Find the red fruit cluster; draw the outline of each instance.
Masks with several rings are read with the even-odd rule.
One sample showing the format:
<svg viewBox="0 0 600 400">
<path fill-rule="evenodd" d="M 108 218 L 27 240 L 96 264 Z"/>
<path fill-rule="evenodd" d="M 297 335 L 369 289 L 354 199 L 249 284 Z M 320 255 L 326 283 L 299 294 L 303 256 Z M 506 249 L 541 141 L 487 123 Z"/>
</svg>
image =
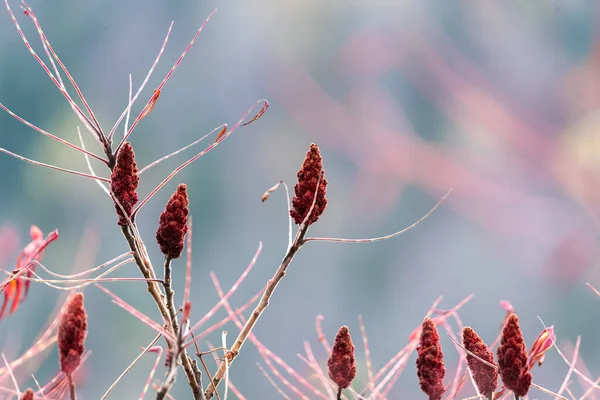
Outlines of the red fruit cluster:
<svg viewBox="0 0 600 400">
<path fill-rule="evenodd" d="M 508 318 L 502 330 L 501 343 L 497 350 L 499 372 L 506 389 L 512 390 L 516 397 L 522 397 L 527 394 L 533 378 L 529 372 L 527 351 L 519 324 L 519 320 L 516 314 L 512 313 Z"/>
<path fill-rule="evenodd" d="M 137 189 L 139 182 L 138 170 L 133 149 L 130 143 L 126 142 L 122 147 L 118 153 L 116 163 L 111 175 L 111 188 L 114 198 L 116 211 L 119 217 L 119 225 L 124 226 L 128 225 L 128 218 L 131 218 L 134 208 L 138 201 Z"/>
<path fill-rule="evenodd" d="M 422 329 L 419 344 L 417 348 L 418 357 L 416 362 L 417 368 L 417 373 L 420 385 L 422 391 L 429 396 L 429 400 L 441 400 L 445 391 L 443 381 L 446 371 L 443 360 L 443 354 L 440 342 L 440 338 L 434 323 L 430 318 L 426 318 L 422 324 Z"/>
<path fill-rule="evenodd" d="M 297 225 L 301 224 L 307 216 L 314 201 L 315 201 L 314 207 L 305 224 L 310 225 L 317 221 L 319 217 L 324 211 L 327 205 L 326 188 L 328 183 L 324 175 L 321 152 L 316 144 L 311 144 L 304 161 L 300 169 L 297 174 L 298 182 L 294 188 L 295 195 L 292 200 L 292 209 L 289 213 Z M 316 202 L 315 199 L 315 191 L 316 193 Z"/>
<path fill-rule="evenodd" d="M 356 369 L 354 353 L 355 349 L 348 329 L 346 326 L 342 326 L 339 330 L 336 336 L 328 363 L 328 368 L 329 376 L 336 384 L 340 390 L 349 387 L 356 375 Z"/>
<path fill-rule="evenodd" d="M 85 349 L 84 344 L 87 333 L 87 318 L 86 311 L 84 307 L 84 297 L 82 293 L 77 293 L 72 296 L 60 322 L 58 334 L 58 343 L 61 371 L 70 376 L 79 366 L 81 362 L 81 357 Z"/>
<path fill-rule="evenodd" d="M 168 202 L 163 213 L 160 215 L 159 224 L 156 234 L 156 238 L 162 252 L 168 259 L 175 259 L 181 256 L 184 246 L 184 239 L 187 232 L 187 219 L 189 212 L 188 206 L 189 202 L 186 185 L 181 183 L 175 192 L 171 197 Z"/>
<path fill-rule="evenodd" d="M 471 371 L 476 385 L 480 393 L 490 400 L 493 398 L 493 394 L 497 387 L 498 375 L 497 369 L 482 362 L 471 355 L 467 353 L 467 363 Z M 469 327 L 465 327 L 463 331 L 463 344 L 466 349 L 488 363 L 495 365 L 493 355 L 487 346 L 473 329 Z"/>
</svg>

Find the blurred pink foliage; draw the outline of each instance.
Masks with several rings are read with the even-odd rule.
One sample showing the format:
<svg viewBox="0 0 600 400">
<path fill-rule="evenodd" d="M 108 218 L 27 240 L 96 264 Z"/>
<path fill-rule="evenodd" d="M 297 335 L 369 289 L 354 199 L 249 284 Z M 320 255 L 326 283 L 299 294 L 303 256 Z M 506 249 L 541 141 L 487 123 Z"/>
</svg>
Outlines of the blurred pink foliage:
<svg viewBox="0 0 600 400">
<path fill-rule="evenodd" d="M 523 107 L 521 100 L 493 80 L 491 72 L 476 64 L 446 35 L 430 27 L 422 36 L 406 34 L 402 29 L 366 29 L 349 38 L 331 58 L 335 69 L 343 72 L 340 78 L 349 89 L 336 98 L 301 65 L 283 65 L 273 84 L 273 91 L 293 120 L 306 130 L 319 133 L 328 147 L 335 150 L 358 169 L 353 191 L 359 204 L 369 208 L 369 216 L 390 211 L 407 185 L 415 185 L 437 199 L 452 185 L 455 191 L 447 203 L 457 214 L 478 224 L 485 230 L 521 241 L 547 255 L 549 277 L 560 283 L 575 282 L 587 273 L 597 252 L 597 242 L 589 223 L 578 229 L 585 220 L 597 221 L 600 214 L 600 165 L 598 156 L 584 156 L 593 151 L 600 155 L 600 143 L 593 132 L 600 130 L 600 118 L 589 120 L 589 116 L 600 104 L 600 96 L 587 89 L 589 96 L 579 97 L 577 87 L 597 87 L 591 83 L 599 81 L 600 46 L 596 46 L 588 58 L 570 68 L 538 108 Z M 439 111 L 446 122 L 435 135 L 441 139 L 429 140 L 422 136 L 434 132 L 418 132 L 389 87 L 381 82 L 391 73 L 399 74 Z M 550 121 L 544 112 L 547 108 L 564 110 Z"/>
</svg>

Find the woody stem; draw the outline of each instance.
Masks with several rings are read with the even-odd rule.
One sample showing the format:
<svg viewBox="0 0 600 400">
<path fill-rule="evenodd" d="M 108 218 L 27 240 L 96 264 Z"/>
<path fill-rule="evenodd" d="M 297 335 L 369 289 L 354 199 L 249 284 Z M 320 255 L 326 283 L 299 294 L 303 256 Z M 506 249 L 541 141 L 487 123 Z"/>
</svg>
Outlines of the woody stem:
<svg viewBox="0 0 600 400">
<path fill-rule="evenodd" d="M 168 256 L 165 261 L 164 268 L 164 276 L 163 285 L 165 289 L 166 303 L 173 326 L 175 333 L 178 333 L 179 327 L 176 317 L 177 313 L 174 304 L 174 291 L 171 284 L 171 260 Z"/>
<path fill-rule="evenodd" d="M 75 384 L 72 378 L 72 375 L 68 373 L 67 377 L 69 388 L 69 392 L 70 400 L 76 400 L 76 389 Z"/>
<path fill-rule="evenodd" d="M 176 355 L 180 353 L 180 358 L 188 379 L 188 383 L 192 389 L 193 395 L 195 400 L 203 400 L 204 398 L 201 382 L 201 374 L 195 362 L 191 361 L 185 350 L 181 351 L 181 346 L 182 342 L 180 328 L 177 319 L 177 312 L 174 304 L 174 290 L 172 289 L 171 268 L 171 258 L 166 257 L 164 267 L 164 279 L 163 283 L 165 290 L 167 308 L 168 308 L 174 333 L 178 341 L 176 348 L 172 349 Z M 165 382 L 158 395 L 157 399 L 163 398 L 172 384 L 174 384 L 175 370 L 173 369 L 169 376 L 173 376 L 171 380 Z M 173 361 L 171 368 L 176 368 L 178 366 Z M 163 397 L 160 397 L 163 391 L 164 393 Z"/>
<path fill-rule="evenodd" d="M 286 273 L 287 269 L 297 252 L 305 242 L 304 238 L 308 230 L 308 224 L 302 224 L 292 244 L 288 250 L 279 267 L 273 276 L 268 282 L 264 293 L 260 301 L 246 322 L 230 350 L 231 357 L 226 364 L 224 360 L 220 365 L 211 383 L 208 387 L 205 394 L 206 399 L 212 399 L 218 385 L 222 380 L 225 375 L 227 367 L 231 365 L 239 353 L 243 345 L 262 314 L 269 304 L 269 301 L 275 289 Z"/>
<path fill-rule="evenodd" d="M 141 239 L 136 244 L 136 239 L 128 226 L 122 226 L 122 232 L 128 243 L 131 251 L 133 252 L 134 259 L 144 277 L 148 279 L 156 279 L 153 267 L 150 260 L 145 251 L 145 247 Z M 176 320 L 176 311 L 171 312 L 165 301 L 165 295 L 161 292 L 160 287 L 156 281 L 147 281 L 147 289 L 156 303 L 161 315 L 166 328 L 174 337 L 178 338 L 178 331 L 179 327 Z M 195 364 L 191 362 L 185 350 L 181 351 L 181 359 L 190 387 L 192 391 L 194 400 L 203 400 L 203 391 L 201 383 L 197 378 L 200 372 Z M 173 294 L 171 290 L 171 304 Z M 162 396 L 166 395 L 166 390 Z M 170 270 L 169 272 L 169 280 L 170 278 Z"/>
<path fill-rule="evenodd" d="M 128 243 L 131 251 L 133 252 L 134 259 L 140 270 L 145 278 L 155 280 L 156 278 L 153 268 L 149 259 L 145 254 L 140 254 L 142 249 L 139 249 L 135 239 L 129 227 L 127 226 L 121 226 L 122 232 Z M 147 289 L 153 298 L 161 314 L 162 319 L 165 324 L 168 331 L 172 330 L 171 318 L 170 318 L 168 310 L 164 300 L 164 296 L 161 292 L 159 285 L 154 281 L 147 281 Z M 139 246 L 143 246 L 142 242 Z"/>
</svg>

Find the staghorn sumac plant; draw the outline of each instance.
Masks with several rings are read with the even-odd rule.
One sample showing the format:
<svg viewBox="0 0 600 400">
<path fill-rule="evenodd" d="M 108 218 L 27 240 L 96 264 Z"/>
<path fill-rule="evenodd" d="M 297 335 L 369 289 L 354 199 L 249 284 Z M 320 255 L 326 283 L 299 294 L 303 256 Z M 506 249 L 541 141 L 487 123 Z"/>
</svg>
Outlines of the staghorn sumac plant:
<svg viewBox="0 0 600 400">
<path fill-rule="evenodd" d="M 4 293 L 3 313 L 12 299 L 10 312 L 14 312 L 27 293 L 31 280 L 62 290 L 82 290 L 91 284 L 111 297 L 115 303 L 156 331 L 157 338 L 145 347 L 141 355 L 152 353 L 157 355 L 157 363 L 152 371 L 152 377 L 164 352 L 166 371 L 160 383 L 148 381 L 142 392 L 146 394 L 149 386 L 156 388 L 156 399 L 166 398 L 181 368 L 184 373 L 194 399 L 209 399 L 218 394 L 217 389 L 221 381 L 227 381 L 229 368 L 240 352 L 298 250 L 309 241 L 368 242 L 395 237 L 413 227 L 382 238 L 355 240 L 306 237 L 309 227 L 317 221 L 327 207 L 326 189 L 327 185 L 321 152 L 316 144 L 311 145 L 298 173 L 289 216 L 299 227 L 294 239 L 291 230 L 287 252 L 273 277 L 259 294 L 260 300 L 249 318 L 244 323 L 237 338 L 230 347 L 223 344 L 224 357 L 214 376 L 207 368 L 208 384 L 204 382 L 199 366 L 203 353 L 196 346 L 198 360 L 188 354 L 189 348 L 214 330 L 239 316 L 254 300 L 247 303 L 231 315 L 204 330 L 199 330 L 225 302 L 243 280 L 254 263 L 260 249 L 246 271 L 222 300 L 196 322 L 191 321 L 191 237 L 192 229 L 186 185 L 180 184 L 158 219 L 157 243 L 165 258 L 162 272 L 155 269 L 136 224 L 136 217 L 150 199 L 182 170 L 219 145 L 238 129 L 259 119 L 270 105 L 266 100 L 258 100 L 230 129 L 225 123 L 194 142 L 143 167 L 138 166 L 135 155 L 135 137 L 132 133 L 143 118 L 147 118 L 155 107 L 163 88 L 192 47 L 214 12 L 204 22 L 168 72 L 149 96 L 141 110 L 129 125 L 133 106 L 142 93 L 163 53 L 172 29 L 171 24 L 158 54 L 140 87 L 134 94 L 130 84 L 129 102 L 110 130 L 103 127 L 68 69 L 52 46 L 32 8 L 24 0 L 21 5 L 23 13 L 19 19 L 7 0 L 6 9 L 23 43 L 68 103 L 86 132 L 101 146 L 101 155 L 86 149 L 84 137 L 77 126 L 80 143 L 72 143 L 29 122 L 0 102 L 0 108 L 28 127 L 79 153 L 87 161 L 88 171 L 79 171 L 40 162 L 0 147 L 0 152 L 38 166 L 77 176 L 95 182 L 114 204 L 117 224 L 129 247 L 129 251 L 95 268 L 76 274 L 60 276 L 41 264 L 42 252 L 58 235 L 55 231 L 44 239 L 39 229 L 32 229 L 32 243 L 25 248 L 13 271 L 9 273 L 1 287 Z M 83 304 L 83 294 L 79 291 L 68 299 L 59 324 L 48 327 L 47 338 L 55 337 L 59 347 L 61 371 L 54 380 L 38 390 L 34 396 L 53 394 L 76 398 L 77 372 L 89 354 L 84 352 L 83 342 L 87 333 L 87 318 Z M 176 168 L 146 194 L 139 193 L 139 184 L 148 169 L 199 143 L 211 134 L 218 132 L 215 141 Z M 159 313 L 158 321 L 142 313 L 111 292 L 103 283 L 116 281 L 143 282 Z M 182 255 L 186 235 L 188 239 L 188 252 L 183 303 L 177 304 L 174 295 L 174 283 L 171 277 L 172 263 Z M 47 60 L 36 52 L 20 27 L 23 22 L 32 24 L 36 29 Z M 121 266 L 135 262 L 142 277 L 114 278 L 108 275 Z M 33 345 L 25 358 L 30 358 L 52 344 L 46 340 Z M 129 369 L 127 369 L 106 392 L 103 398 L 107 397 Z M 124 136 L 118 141 L 115 133 L 124 121 Z M 101 163 L 103 170 L 92 169 L 91 159 Z M 38 266 L 51 278 L 44 279 L 35 270 Z M 158 342 L 166 342 L 165 350 Z M 29 389 L 23 396 L 30 396 Z"/>
<path fill-rule="evenodd" d="M 253 330 L 268 306 L 298 251 L 309 242 L 366 243 L 394 238 L 411 229 L 428 217 L 440 203 L 413 225 L 392 234 L 375 238 L 355 239 L 308 237 L 310 227 L 326 216 L 328 182 L 320 149 L 315 143 L 311 144 L 299 169 L 292 199 L 288 204 L 290 224 L 288 245 L 284 256 L 268 283 L 251 299 L 236 310 L 229 303 L 229 299 L 250 272 L 261 250 L 261 245 L 245 271 L 227 293 L 222 290 L 215 275 L 210 275 L 221 298 L 201 319 L 192 320 L 190 294 L 192 289 L 191 272 L 192 225 L 186 184 L 179 184 L 157 219 L 156 244 L 164 256 L 163 268 L 155 268 L 146 248 L 155 244 L 142 239 L 135 219 L 150 200 L 182 170 L 219 145 L 238 129 L 262 118 L 270 104 L 264 99 L 253 104 L 231 128 L 224 124 L 186 146 L 142 167 L 136 162 L 134 130 L 154 109 L 166 84 L 190 50 L 213 13 L 204 22 L 168 72 L 148 96 L 142 108 L 129 124 L 133 107 L 149 82 L 171 34 L 171 25 L 155 60 L 135 95 L 132 90 L 127 105 L 110 129 L 104 128 L 65 65 L 53 48 L 32 8 L 23 1 L 23 16 L 12 11 L 9 1 L 5 0 L 6 9 L 26 47 L 68 103 L 88 135 L 100 145 L 101 154 L 86 149 L 84 137 L 78 129 L 80 144 L 72 143 L 29 122 L 0 102 L 0 108 L 31 129 L 73 150 L 87 161 L 88 171 L 76 171 L 34 160 L 0 147 L 0 152 L 38 166 L 77 176 L 95 182 L 114 206 L 115 229 L 119 229 L 129 247 L 128 251 L 99 266 L 78 274 L 58 275 L 42 264 L 43 251 L 59 237 L 56 230 L 45 237 L 39 228 L 31 226 L 31 241 L 22 251 L 0 286 L 3 296 L 0 318 L 17 311 L 20 303 L 26 299 L 31 282 L 42 283 L 60 290 L 71 292 L 55 319 L 25 353 L 5 365 L 0 371 L 2 377 L 14 377 L 13 370 L 55 345 L 58 349 L 58 373 L 44 385 L 21 392 L 16 378 L 14 389 L 2 386 L 2 392 L 23 399 L 77 397 L 77 387 L 86 383 L 77 373 L 90 355 L 85 345 L 88 328 L 88 318 L 84 305 L 83 289 L 99 290 L 157 334 L 155 339 L 144 345 L 141 353 L 101 396 L 106 399 L 131 368 L 145 355 L 157 356 L 141 395 L 142 399 L 152 389 L 157 400 L 167 398 L 179 374 L 183 371 L 193 399 L 208 399 L 219 396 L 219 385 L 223 382 L 223 397 L 227 397 L 228 390 L 237 391 L 228 372 L 248 340 L 255 345 L 271 371 L 281 379 L 286 388 L 302 398 L 332 398 L 379 398 L 387 396 L 412 353 L 417 352 L 417 375 L 421 387 L 430 399 L 455 398 L 465 385 L 465 361 L 457 368 L 451 385 L 448 384 L 438 328 L 442 327 L 455 337 L 447 323 L 452 317 L 459 323 L 457 311 L 466 301 L 447 312 L 433 306 L 423 324 L 410 335 L 408 343 L 376 374 L 367 355 L 368 382 L 362 392 L 355 391 L 357 369 L 354 346 L 347 327 L 340 328 L 332 346 L 319 334 L 327 354 L 327 375 L 308 346 L 306 361 L 316 373 L 322 390 L 295 372 L 294 377 L 304 386 L 300 389 L 276 372 L 273 363 L 286 364 L 258 340 Z M 556 341 L 552 331 L 545 330 L 538 338 L 529 353 L 520 344 L 518 358 L 511 358 L 506 339 L 498 350 L 499 375 L 505 380 L 504 388 L 521 397 L 532 386 L 530 370 L 532 366 L 543 361 L 545 352 Z M 197 144 L 212 134 L 217 134 L 214 142 L 181 164 L 147 193 L 139 193 L 139 185 L 147 170 Z M 158 314 L 153 316 L 145 315 L 105 287 L 105 282 L 140 282 L 145 285 Z M 478 383 L 484 369 L 480 357 L 490 365 L 493 361 L 486 352 L 481 354 L 478 339 L 465 342 L 466 352 L 462 354 L 472 372 L 479 395 L 491 397 L 496 389 L 495 381 L 482 386 Z M 198 342 L 231 321 L 240 329 L 232 345 L 228 346 L 224 336 L 222 346 L 201 351 Z M 179 305 L 174 296 L 177 283 L 172 278 L 173 263 L 180 258 L 187 247 L 186 279 L 183 285 L 183 300 Z M 34 25 L 45 54 L 39 55 L 26 38 L 19 21 Z M 129 263 L 137 264 L 141 277 L 119 278 L 109 276 L 114 270 Z M 208 327 L 207 322 L 222 306 L 229 315 Z M 205 364 L 203 357 L 210 353 L 216 356 L 218 365 L 214 371 Z M 263 194 L 263 202 L 281 185 L 282 181 Z M 125 133 L 119 141 L 115 134 L 123 122 Z M 91 159 L 101 163 L 102 170 L 93 170 Z M 161 366 L 165 369 L 157 382 L 153 378 Z M 361 321 L 363 344 L 367 350 L 366 334 Z M 519 360 L 518 369 L 510 365 L 511 360 Z M 297 225 L 296 234 L 292 228 L 292 222 Z M 517 383 L 511 377 L 518 372 Z M 507 324 L 515 321 L 509 316 Z M 247 318 L 243 313 L 252 310 Z M 50 276 L 43 279 L 42 272 Z"/>
</svg>

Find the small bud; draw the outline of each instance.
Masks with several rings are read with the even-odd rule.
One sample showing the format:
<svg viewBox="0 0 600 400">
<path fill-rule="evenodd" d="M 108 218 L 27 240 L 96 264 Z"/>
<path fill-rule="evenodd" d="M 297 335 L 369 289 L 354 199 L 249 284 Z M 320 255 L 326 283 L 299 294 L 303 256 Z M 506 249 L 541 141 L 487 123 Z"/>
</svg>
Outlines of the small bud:
<svg viewBox="0 0 600 400">
<path fill-rule="evenodd" d="M 218 134 L 216 138 L 214 143 L 218 143 L 222 138 L 228 130 L 228 127 L 226 123 L 224 126 Z"/>
<path fill-rule="evenodd" d="M 498 375 L 497 369 L 485 364 L 471 355 L 467 353 L 467 363 L 472 374 L 475 382 L 480 393 L 491 400 L 493 398 L 493 394 L 497 387 Z M 465 327 L 463 331 L 463 344 L 466 349 L 480 358 L 491 364 L 494 364 L 493 354 L 482 340 L 473 329 L 469 327 Z"/>
<path fill-rule="evenodd" d="M 282 185 L 283 181 L 279 181 L 279 182 L 270 188 L 262 195 L 261 200 L 263 202 L 265 202 L 274 191 L 277 190 L 281 183 Z"/>
<path fill-rule="evenodd" d="M 162 252 L 168 259 L 175 259 L 181 256 L 184 246 L 184 240 L 188 229 L 187 224 L 187 219 L 189 212 L 188 206 L 189 202 L 187 194 L 187 189 L 185 184 L 180 184 L 175 192 L 169 200 L 162 214 L 160 215 L 159 224 L 156 234 L 156 238 Z"/>
<path fill-rule="evenodd" d="M 502 330 L 501 343 L 497 350 L 499 373 L 506 389 L 511 390 L 517 398 L 525 396 L 528 392 L 531 383 L 532 377 L 529 372 L 526 348 L 521 330 L 519 324 L 519 320 L 516 314 L 512 313 L 508 318 Z"/>
<path fill-rule="evenodd" d="M 153 109 L 161 93 L 162 92 L 158 89 L 154 89 L 153 95 L 150 100 L 148 108 L 143 113 L 140 117 L 140 120 L 146 117 Z"/>
<path fill-rule="evenodd" d="M 294 188 L 295 195 L 292 200 L 292 209 L 290 213 L 296 224 L 301 224 L 307 216 L 315 197 L 315 192 L 317 192 L 314 207 L 306 222 L 308 226 L 317 221 L 319 217 L 324 211 L 327 205 L 326 188 L 328 183 L 325 177 L 322 162 L 322 157 L 319 149 L 316 144 L 311 144 L 304 161 L 300 169 L 297 174 L 298 182 Z M 317 182 L 320 183 L 317 190 Z"/>
<path fill-rule="evenodd" d="M 540 367 L 543 362 L 545 357 L 545 353 L 552 347 L 556 339 L 556 336 L 554 332 L 554 327 L 550 326 L 549 328 L 544 329 L 536 339 L 533 344 L 529 352 L 529 359 L 528 368 L 530 369 L 535 365 L 536 361 Z"/>
<path fill-rule="evenodd" d="M 136 191 L 139 183 L 138 170 L 133 149 L 130 143 L 125 142 L 117 155 L 116 163 L 111 176 L 111 190 L 115 199 L 115 206 L 119 219 L 118 224 L 122 226 L 128 225 L 128 218 L 131 218 L 134 208 L 138 201 L 138 195 Z M 126 215 L 122 214 L 124 209 Z M 122 206 L 122 210 L 119 204 Z"/>
<path fill-rule="evenodd" d="M 20 400 L 34 400 L 34 391 L 30 388 L 28 388 L 22 395 L 20 398 Z"/>
<path fill-rule="evenodd" d="M 182 317 L 182 321 L 186 322 L 190 319 L 189 318 L 191 311 L 192 303 L 189 301 L 185 301 L 184 303 Z"/>
<path fill-rule="evenodd" d="M 349 387 L 356 375 L 356 369 L 354 353 L 355 349 L 350 336 L 348 328 L 346 326 L 342 326 L 339 330 L 336 336 L 328 363 L 328 368 L 329 376 L 332 380 L 337 385 L 339 390 L 344 389 Z"/>
<path fill-rule="evenodd" d="M 429 400 L 441 400 L 445 391 L 443 381 L 446 371 L 443 360 L 443 354 L 440 342 L 440 338 L 434 323 L 430 318 L 426 318 L 422 324 L 422 330 L 420 336 L 420 342 L 417 348 L 418 355 L 416 365 L 420 386 L 422 391 L 429 396 Z"/>
<path fill-rule="evenodd" d="M 61 370 L 67 375 L 71 375 L 79 366 L 81 362 L 81 357 L 85 349 L 84 344 L 87 333 L 87 317 L 84 305 L 84 297 L 82 293 L 76 293 L 71 299 L 61 319 L 58 334 L 58 345 Z"/>
</svg>

